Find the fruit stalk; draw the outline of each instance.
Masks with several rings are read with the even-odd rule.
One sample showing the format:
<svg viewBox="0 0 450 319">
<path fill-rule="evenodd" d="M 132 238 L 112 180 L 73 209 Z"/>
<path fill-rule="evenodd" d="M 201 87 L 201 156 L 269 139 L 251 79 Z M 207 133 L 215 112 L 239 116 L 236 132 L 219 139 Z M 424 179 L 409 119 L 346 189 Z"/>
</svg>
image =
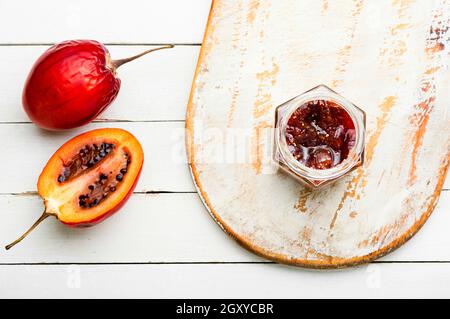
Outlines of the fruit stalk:
<svg viewBox="0 0 450 319">
<path fill-rule="evenodd" d="M 6 250 L 8 250 L 20 242 L 36 227 L 44 220 L 52 214 L 46 212 L 45 210 L 43 213 L 35 223 L 20 237 L 5 247 Z"/>
<path fill-rule="evenodd" d="M 140 53 L 131 57 L 121 59 L 113 60 L 109 62 L 108 66 L 113 72 L 122 65 L 141 57 L 149 53 L 160 50 L 172 48 L 175 46 L 170 44 L 171 45 L 167 45 L 156 48 L 150 49 Z"/>
<path fill-rule="evenodd" d="M 120 66 L 152 52 L 175 47 L 171 44 L 153 48 L 128 58 L 113 60 L 107 48 L 102 44 L 93 40 L 71 40 L 56 44 L 51 47 L 36 61 L 29 74 L 25 84 L 22 96 L 23 107 L 31 120 L 42 128 L 50 130 L 59 130 L 76 128 L 90 122 L 99 116 L 116 98 L 120 90 L 121 82 L 117 75 L 117 70 Z"/>
</svg>

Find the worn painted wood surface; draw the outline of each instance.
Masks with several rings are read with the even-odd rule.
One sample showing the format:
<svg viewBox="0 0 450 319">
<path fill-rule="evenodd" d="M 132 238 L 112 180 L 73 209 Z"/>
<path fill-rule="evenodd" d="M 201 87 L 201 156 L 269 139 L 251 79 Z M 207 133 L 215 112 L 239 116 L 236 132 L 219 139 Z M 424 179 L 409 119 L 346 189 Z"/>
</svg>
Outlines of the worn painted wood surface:
<svg viewBox="0 0 450 319">
<path fill-rule="evenodd" d="M 64 132 L 52 133 L 42 130 L 31 124 L 10 124 L 0 125 L 0 136 L 8 137 L 3 142 L 4 147 L 9 150 L 9 156 L 2 159 L 2 165 L 15 168 L 3 172 L 4 183 L 0 183 L 0 193 L 24 194 L 36 191 L 36 181 L 43 167 L 54 152 L 67 140 L 85 131 L 97 128 L 112 127 L 119 127 L 130 131 L 140 140 L 146 154 L 148 154 L 141 176 L 140 181 L 136 187 L 137 192 L 153 192 L 166 191 L 189 192 L 195 191 L 187 167 L 185 156 L 183 123 L 173 122 L 122 122 L 116 123 L 103 122 L 94 123 L 79 129 Z M 33 150 L 33 160 L 26 156 L 22 156 L 24 145 Z"/>
<path fill-rule="evenodd" d="M 230 1 L 216 0 L 213 5 L 192 90 L 187 116 L 187 146 L 193 176 L 205 204 L 218 223 L 244 246 L 265 257 L 281 262 L 311 267 L 340 267 L 370 261 L 393 250 L 414 235 L 431 214 L 439 197 L 448 167 L 450 146 L 450 120 L 448 109 L 450 102 L 450 75 L 448 68 L 450 60 L 450 0 L 422 1 L 400 0 L 367 1 L 359 0 L 333 1 Z M 328 85 L 364 109 L 367 114 L 367 136 L 365 165 L 330 187 L 312 192 L 275 170 L 270 162 L 270 134 L 276 106 L 296 95 L 321 83 Z"/>
<path fill-rule="evenodd" d="M 30 1 L 23 0 L 11 1 L 1 0 L 0 5 L 0 14 L 1 44 L 32 44 L 53 43 L 69 39 L 77 39 L 84 38 L 95 39 L 104 43 L 125 44 L 156 44 L 160 43 L 197 44 L 201 42 L 204 27 L 210 4 L 210 0 L 196 0 L 192 1 L 178 0 L 135 0 L 129 3 L 119 0 L 67 0 L 63 2 L 58 0 Z"/>
<path fill-rule="evenodd" d="M 7 146 L 9 156 L 0 158 L 3 167 L 13 162 L 10 158 L 15 158 L 17 165 L 7 170 L 8 176 L 0 178 L 0 242 L 6 244 L 32 223 L 42 209 L 42 204 L 37 195 L 28 191 L 35 191 L 35 180 L 42 166 L 58 145 L 79 132 L 101 126 L 124 127 L 140 137 L 146 153 L 146 162 L 138 190 L 120 212 L 98 226 L 88 229 L 68 229 L 54 220 L 49 220 L 33 233 L 27 241 L 7 252 L 0 248 L 0 297 L 177 297 L 181 298 L 210 297 L 448 297 L 450 251 L 448 229 L 450 214 L 450 192 L 444 192 L 431 218 L 417 235 L 400 249 L 382 258 L 379 263 L 336 272 L 312 272 L 271 264 L 242 248 L 223 234 L 206 212 L 194 190 L 187 165 L 172 160 L 169 144 L 173 141 L 172 132 L 184 134 L 183 121 L 195 66 L 210 4 L 210 0 L 136 0 L 124 10 L 109 11 L 93 20 L 92 15 L 106 7 L 102 1 L 66 1 L 44 0 L 35 3 L 26 0 L 0 1 L 0 67 L 2 71 L 0 103 L 0 135 Z M 29 67 L 49 43 L 76 37 L 87 37 L 121 45 L 107 45 L 113 56 L 123 57 L 147 48 L 147 44 L 170 43 L 186 44 L 128 65 L 118 72 L 123 82 L 117 101 L 102 115 L 101 123 L 92 124 L 79 130 L 49 135 L 34 127 L 21 110 L 20 94 Z M 119 8 L 125 4 L 120 0 L 109 0 L 108 7 Z M 75 17 L 80 24 L 70 23 Z M 450 188 L 448 177 L 445 189 Z M 365 0 L 376 3 L 380 0 Z"/>
<path fill-rule="evenodd" d="M 30 235 L 28 241 L 7 252 L 0 249 L 0 274 L 2 269 L 1 265 L 21 264 L 58 263 L 215 263 L 248 263 L 266 261 L 247 251 L 224 235 L 211 218 L 207 215 L 197 194 L 193 193 L 173 193 L 151 194 L 135 193 L 122 211 L 95 227 L 83 229 L 68 228 L 51 218 Z M 416 263 L 450 261 L 448 227 L 450 220 L 450 192 L 444 192 L 434 215 L 417 236 L 400 249 L 382 259 L 385 263 L 400 262 Z M 43 209 L 42 200 L 36 195 L 0 195 L 1 214 L 2 220 L 0 227 L 0 243 L 5 244 L 11 241 L 29 225 Z"/>
<path fill-rule="evenodd" d="M 33 297 L 50 298 L 54 297 L 95 298 L 108 296 L 112 298 L 122 298 L 126 296 L 130 298 L 360 298 L 364 296 L 371 298 L 436 298 L 448 296 L 448 286 L 430 284 L 450 281 L 450 264 L 414 264 L 410 265 L 400 264 L 389 264 L 383 265 L 373 264 L 355 269 L 338 272 L 334 271 L 322 272 L 301 271 L 280 265 L 249 264 L 233 265 L 229 264 L 197 265 L 188 264 L 168 265 L 69 265 L 3 266 L 4 271 L 0 275 L 2 286 L 0 297 Z"/>
<path fill-rule="evenodd" d="M 129 122 L 184 121 L 186 107 L 188 100 L 190 87 L 200 46 L 194 45 L 190 46 L 177 46 L 170 50 L 162 51 L 130 64 L 118 71 L 118 75 L 122 80 L 120 93 L 114 103 L 95 121 L 125 121 Z M 0 80 L 0 86 L 2 90 L 0 101 L 5 107 L 0 107 L 0 123 L 23 122 L 30 123 L 29 119 L 22 109 L 20 97 L 22 93 L 23 85 L 27 75 L 37 57 L 50 47 L 50 45 L 9 45 L 0 47 L 0 68 L 4 75 Z M 112 57 L 121 58 L 138 53 L 155 46 L 145 45 L 108 45 L 107 47 Z"/>
</svg>

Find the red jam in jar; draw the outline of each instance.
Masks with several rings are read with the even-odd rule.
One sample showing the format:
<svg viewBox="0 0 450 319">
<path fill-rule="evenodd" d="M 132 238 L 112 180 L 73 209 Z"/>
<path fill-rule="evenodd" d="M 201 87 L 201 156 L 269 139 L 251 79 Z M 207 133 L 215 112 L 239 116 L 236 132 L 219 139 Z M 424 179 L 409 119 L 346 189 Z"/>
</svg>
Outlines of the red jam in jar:
<svg viewBox="0 0 450 319">
<path fill-rule="evenodd" d="M 350 150 L 354 147 L 356 138 L 355 125 L 349 113 L 341 106 L 333 101 L 323 100 L 313 100 L 303 104 L 294 111 L 288 120 L 285 132 L 285 136 L 288 148 L 291 153 L 297 161 L 308 167 L 322 170 L 334 167 L 341 163 L 348 157 Z"/>
</svg>

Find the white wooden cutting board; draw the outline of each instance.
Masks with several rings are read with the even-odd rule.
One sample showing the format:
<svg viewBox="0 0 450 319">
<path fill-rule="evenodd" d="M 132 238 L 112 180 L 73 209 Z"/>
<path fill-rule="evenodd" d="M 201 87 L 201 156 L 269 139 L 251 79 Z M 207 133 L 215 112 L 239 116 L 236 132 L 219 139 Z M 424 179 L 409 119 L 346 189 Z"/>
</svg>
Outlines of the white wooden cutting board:
<svg viewBox="0 0 450 319">
<path fill-rule="evenodd" d="M 262 256 L 280 262 L 316 268 L 341 267 L 367 262 L 386 254 L 401 245 L 419 230 L 436 206 L 449 164 L 450 144 L 450 73 L 448 68 L 450 60 L 450 0 L 352 0 L 330 1 L 325 0 L 237 1 L 216 0 L 213 4 L 197 68 L 187 112 L 187 149 L 193 178 L 207 208 L 223 229 L 245 247 Z M 366 157 L 364 166 L 329 187 L 319 191 L 310 191 L 278 171 L 270 164 L 270 129 L 273 125 L 275 106 L 319 84 L 326 84 L 365 110 L 367 115 Z"/>
</svg>

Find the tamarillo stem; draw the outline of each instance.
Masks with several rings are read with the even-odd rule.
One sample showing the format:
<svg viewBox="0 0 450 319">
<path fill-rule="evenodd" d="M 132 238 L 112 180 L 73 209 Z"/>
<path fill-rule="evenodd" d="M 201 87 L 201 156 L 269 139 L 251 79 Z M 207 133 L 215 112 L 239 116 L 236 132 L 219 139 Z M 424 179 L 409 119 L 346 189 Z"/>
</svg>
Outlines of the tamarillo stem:
<svg viewBox="0 0 450 319">
<path fill-rule="evenodd" d="M 147 54 L 151 52 L 157 51 L 159 50 L 172 48 L 175 46 L 170 44 L 171 45 L 167 45 L 156 48 L 150 49 L 140 53 L 134 56 L 127 58 L 112 60 L 109 63 L 109 68 L 114 71 L 122 65 L 134 60 Z"/>
<path fill-rule="evenodd" d="M 5 247 L 6 250 L 8 250 L 14 246 L 18 243 L 22 241 L 30 232 L 44 220 L 52 214 L 47 213 L 47 211 L 44 211 L 43 213 L 35 223 L 19 238 L 14 241 Z"/>
</svg>

